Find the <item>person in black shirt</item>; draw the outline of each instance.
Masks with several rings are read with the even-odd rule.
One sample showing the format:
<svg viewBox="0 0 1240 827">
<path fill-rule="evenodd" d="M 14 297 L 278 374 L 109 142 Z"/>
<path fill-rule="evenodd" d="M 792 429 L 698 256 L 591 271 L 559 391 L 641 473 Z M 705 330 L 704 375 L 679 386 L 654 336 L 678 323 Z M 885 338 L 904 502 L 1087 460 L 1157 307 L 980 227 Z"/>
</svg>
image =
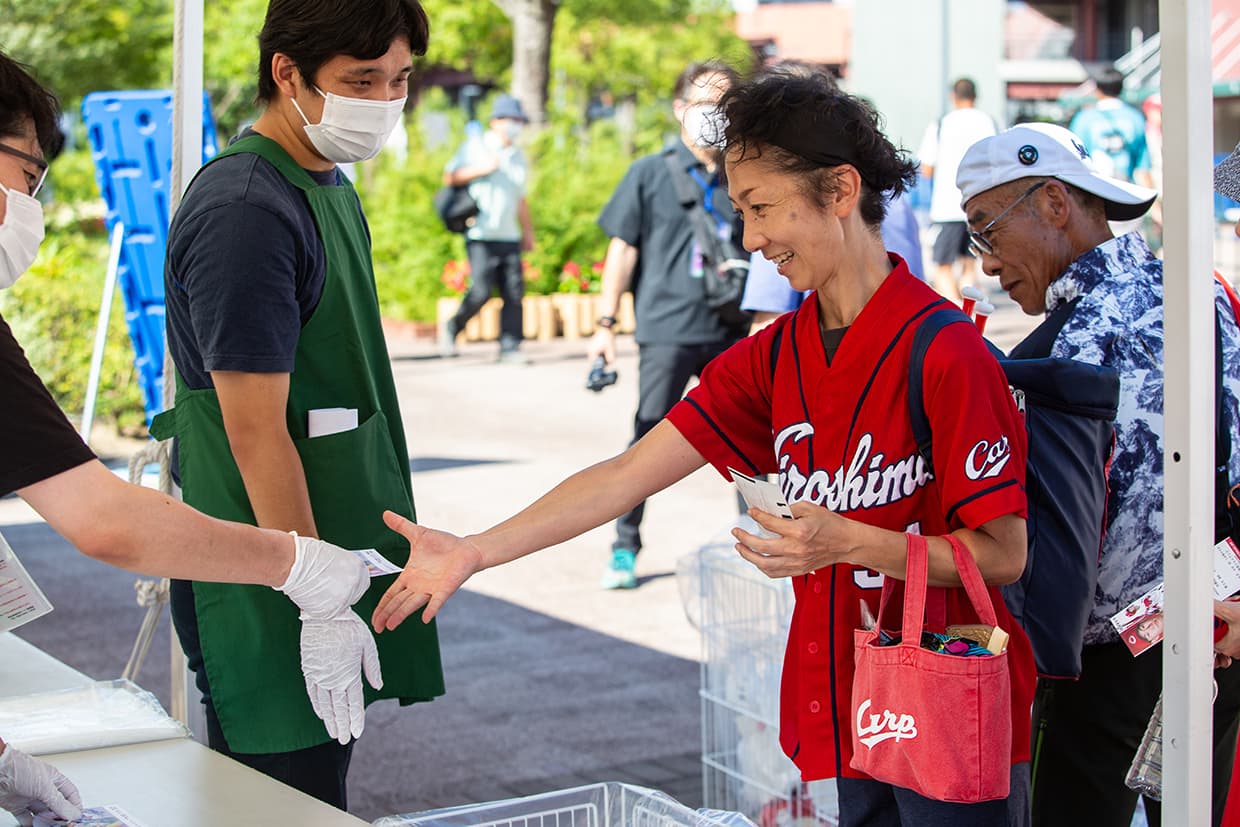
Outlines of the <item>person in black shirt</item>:
<svg viewBox="0 0 1240 827">
<path fill-rule="evenodd" d="M 659 153 L 639 159 L 629 169 L 600 215 L 599 224 L 610 237 L 602 273 L 601 306 L 604 311 L 588 350 L 591 361 L 601 354 L 609 364 L 615 360 L 614 328 L 621 295 L 631 287 L 635 297 L 636 339 L 639 346 L 639 398 L 633 444 L 651 430 L 679 401 L 689 382 L 708 362 L 746 334 L 746 325 L 731 327 L 706 305 L 702 281 L 702 257 L 695 242 L 689 212 L 682 206 L 668 168 L 668 156 L 685 169 L 702 190 L 703 205 L 726 233 L 736 217 L 719 176 L 718 138 L 723 134 L 715 104 L 738 77 L 733 69 L 722 62 L 693 63 L 682 72 L 675 84 L 673 110 L 681 126 L 680 136 Z M 644 510 L 644 500 L 617 521 L 617 535 L 601 584 L 604 589 L 636 588 L 635 559 L 642 546 L 640 526 Z"/>
<path fill-rule="evenodd" d="M 105 467 L 81 439 L 35 373 L 7 323 L 0 319 L 0 497 L 15 492 L 82 553 L 117 567 L 152 576 L 269 585 L 282 591 L 299 606 L 305 624 L 337 624 L 346 611 L 362 629 L 356 646 L 301 653 L 350 663 L 360 695 L 361 661 L 374 642 L 360 619 L 349 608 L 370 582 L 367 567 L 355 555 L 324 541 L 210 518 L 160 492 L 124 482 Z M 10 287 L 32 265 L 44 233 L 41 205 L 36 198 L 48 165 L 62 144 L 56 99 L 20 65 L 0 52 L 0 288 Z M 33 814 L 77 818 L 81 800 L 73 784 L 53 768 L 0 741 L 0 807 L 25 820 Z M 315 687 L 331 696 L 323 712 L 332 719 L 341 710 L 349 720 L 348 688 Z"/>
</svg>

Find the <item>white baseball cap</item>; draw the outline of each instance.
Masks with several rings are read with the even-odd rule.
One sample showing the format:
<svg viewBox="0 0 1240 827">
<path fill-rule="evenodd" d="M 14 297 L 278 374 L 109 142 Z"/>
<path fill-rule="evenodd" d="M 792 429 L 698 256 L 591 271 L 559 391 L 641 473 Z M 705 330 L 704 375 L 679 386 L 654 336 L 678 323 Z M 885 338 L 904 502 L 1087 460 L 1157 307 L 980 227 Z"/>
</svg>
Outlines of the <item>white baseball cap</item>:
<svg viewBox="0 0 1240 827">
<path fill-rule="evenodd" d="M 1055 178 L 1101 198 L 1105 203 L 1106 218 L 1115 221 L 1131 220 L 1144 215 L 1158 195 L 1154 190 L 1105 176 L 1096 171 L 1083 144 L 1070 130 L 1059 126 L 1041 123 L 1019 125 L 975 143 L 968 149 L 959 165 L 956 182 L 962 194 L 962 206 L 976 196 L 995 187 L 1023 178 L 1042 176 Z"/>
</svg>

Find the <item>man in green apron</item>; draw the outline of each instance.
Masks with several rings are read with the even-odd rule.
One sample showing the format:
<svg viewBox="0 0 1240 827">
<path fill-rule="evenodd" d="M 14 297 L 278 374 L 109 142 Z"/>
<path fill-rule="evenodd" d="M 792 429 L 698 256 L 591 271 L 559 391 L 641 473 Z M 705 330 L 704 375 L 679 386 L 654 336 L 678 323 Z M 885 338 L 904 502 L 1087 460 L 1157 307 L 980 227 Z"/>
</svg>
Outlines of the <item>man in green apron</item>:
<svg viewBox="0 0 1240 827">
<path fill-rule="evenodd" d="M 377 305 L 368 228 L 356 193 L 335 165 L 374 157 L 402 116 L 413 54 L 425 54 L 429 23 L 417 0 L 374 0 L 366 3 L 271 0 L 260 37 L 259 96 L 266 107 L 251 129 L 198 173 L 171 226 L 165 272 L 169 346 L 177 369 L 176 409 L 159 422 L 160 435 L 174 435 L 184 500 L 211 515 L 322 538 L 347 548 L 374 548 L 401 567 L 409 550 L 381 521 L 384 509 L 414 518 L 406 442 Z M 307 695 L 307 680 L 336 683 L 318 672 L 340 672 L 341 664 L 299 664 L 297 608 L 269 589 L 180 581 L 173 584 L 173 618 L 203 695 L 211 747 L 335 806 L 346 808 L 345 781 L 352 745 L 334 742 Z M 444 692 L 435 626 L 414 623 L 379 641 L 382 681 L 375 675 L 364 699 L 399 698 L 402 704 L 428 700 Z M 355 608 L 365 617 L 391 580 L 378 576 Z M 350 726 L 337 720 L 336 731 L 347 742 Z"/>
</svg>

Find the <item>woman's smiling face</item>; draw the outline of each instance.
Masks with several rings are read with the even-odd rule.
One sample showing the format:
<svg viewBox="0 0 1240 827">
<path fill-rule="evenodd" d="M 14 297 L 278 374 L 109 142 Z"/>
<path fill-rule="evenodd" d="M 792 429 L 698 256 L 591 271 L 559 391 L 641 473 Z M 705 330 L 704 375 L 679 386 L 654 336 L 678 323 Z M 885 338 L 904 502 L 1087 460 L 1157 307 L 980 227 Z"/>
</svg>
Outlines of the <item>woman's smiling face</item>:
<svg viewBox="0 0 1240 827">
<path fill-rule="evenodd" d="M 736 151 L 729 151 L 725 162 L 730 198 L 744 222 L 744 247 L 751 252 L 758 251 L 775 264 L 794 289 L 801 291 L 820 288 L 830 281 L 841 251 L 842 233 L 839 220 L 826 209 L 817 205 L 805 195 L 798 177 L 781 171 L 768 160 L 750 153 L 743 157 Z"/>
</svg>

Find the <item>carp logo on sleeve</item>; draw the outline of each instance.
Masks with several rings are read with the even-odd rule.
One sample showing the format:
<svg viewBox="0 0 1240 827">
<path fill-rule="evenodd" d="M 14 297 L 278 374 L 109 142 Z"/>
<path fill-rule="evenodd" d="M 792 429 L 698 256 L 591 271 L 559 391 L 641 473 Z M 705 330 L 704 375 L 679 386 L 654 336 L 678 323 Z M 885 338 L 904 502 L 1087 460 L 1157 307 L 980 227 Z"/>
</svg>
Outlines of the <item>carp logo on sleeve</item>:
<svg viewBox="0 0 1240 827">
<path fill-rule="evenodd" d="M 1004 468 L 1011 458 L 1011 448 L 1007 436 L 1002 436 L 997 440 L 993 442 L 984 439 L 977 442 L 965 457 L 965 473 L 969 480 L 976 481 L 996 477 Z"/>
</svg>

